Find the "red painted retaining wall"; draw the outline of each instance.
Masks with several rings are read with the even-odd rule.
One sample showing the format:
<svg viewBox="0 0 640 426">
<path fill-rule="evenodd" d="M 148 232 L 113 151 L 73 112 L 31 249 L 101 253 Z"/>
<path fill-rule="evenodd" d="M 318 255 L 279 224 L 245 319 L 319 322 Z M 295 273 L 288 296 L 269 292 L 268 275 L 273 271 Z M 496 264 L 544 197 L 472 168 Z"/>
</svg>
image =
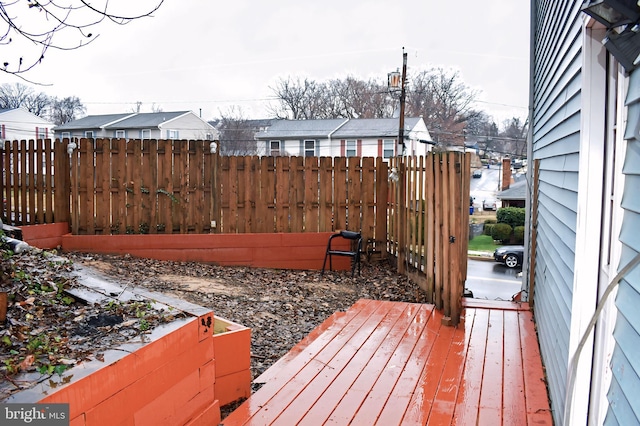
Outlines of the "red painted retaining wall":
<svg viewBox="0 0 640 426">
<path fill-rule="evenodd" d="M 136 257 L 160 260 L 205 262 L 226 266 L 244 266 L 279 269 L 321 270 L 330 233 L 228 234 L 188 234 L 82 235 L 72 235 L 68 233 L 69 227 L 66 222 L 48 225 L 31 225 L 21 227 L 24 240 L 31 245 L 44 249 L 60 247 L 65 251 L 111 254 L 129 254 Z M 350 257 L 333 257 L 333 270 L 350 270 Z M 337 239 L 334 243 L 334 248 L 347 250 L 349 246 L 349 240 Z"/>
</svg>

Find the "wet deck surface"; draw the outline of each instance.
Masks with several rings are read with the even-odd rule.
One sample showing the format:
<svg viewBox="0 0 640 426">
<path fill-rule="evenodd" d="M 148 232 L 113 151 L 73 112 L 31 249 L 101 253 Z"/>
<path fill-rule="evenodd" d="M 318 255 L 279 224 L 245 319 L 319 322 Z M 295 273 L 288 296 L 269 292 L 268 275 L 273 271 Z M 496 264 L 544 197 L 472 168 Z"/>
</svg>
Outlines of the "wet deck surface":
<svg viewBox="0 0 640 426">
<path fill-rule="evenodd" d="M 455 328 L 441 325 L 442 315 L 431 305 L 366 300 L 358 300 L 347 312 L 335 313 L 255 381 L 264 385 L 221 423 L 225 426 L 247 424 L 255 425 L 336 424 L 372 425 L 473 424 L 500 425 L 552 424 L 545 382 L 532 315 L 526 304 L 469 302 L 465 308 L 463 321 Z"/>
</svg>

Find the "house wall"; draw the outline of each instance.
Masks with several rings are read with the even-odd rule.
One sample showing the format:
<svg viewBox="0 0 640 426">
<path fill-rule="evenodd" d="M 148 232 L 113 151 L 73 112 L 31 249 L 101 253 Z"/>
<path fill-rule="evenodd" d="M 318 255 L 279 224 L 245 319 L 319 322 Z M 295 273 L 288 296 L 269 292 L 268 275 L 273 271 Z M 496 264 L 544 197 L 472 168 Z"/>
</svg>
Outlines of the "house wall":
<svg viewBox="0 0 640 426">
<path fill-rule="evenodd" d="M 540 159 L 537 236 L 537 249 L 535 255 L 535 291 L 533 295 L 541 352 L 546 368 L 550 396 L 555 421 L 560 423 L 563 415 L 569 353 L 574 278 L 576 259 L 576 234 L 577 226 L 580 134 L 581 116 L 581 76 L 582 52 L 580 42 L 582 23 L 579 2 L 558 2 L 551 0 L 534 0 L 531 5 L 542 13 L 532 12 L 533 39 L 532 44 L 533 75 L 532 150 L 534 159 Z"/>
<path fill-rule="evenodd" d="M 179 139 L 207 140 L 206 136 L 207 133 L 211 134 L 213 139 L 217 139 L 217 131 L 205 121 L 201 119 L 192 112 L 169 121 L 160 125 L 161 133 L 162 134 L 161 138 L 167 138 L 166 130 L 179 130 Z"/>
<path fill-rule="evenodd" d="M 330 139 L 304 138 L 306 139 L 286 140 L 281 140 L 281 155 L 304 156 L 303 140 L 316 140 L 316 156 L 321 157 L 338 157 L 345 156 L 344 152 L 346 139 Z M 355 138 L 349 140 L 356 140 L 360 157 L 381 157 L 383 149 L 383 140 L 387 139 L 396 140 L 398 138 L 390 137 L 376 137 L 372 138 Z M 408 139 L 405 143 L 405 156 L 412 155 L 423 156 L 432 150 L 431 145 L 418 142 L 416 139 Z M 270 141 L 259 141 L 258 146 L 258 155 L 269 155 L 269 147 Z"/>
<path fill-rule="evenodd" d="M 580 11 L 581 2 L 561 2 L 534 0 L 532 4 L 532 103 L 531 158 L 540 159 L 540 175 L 538 201 L 537 244 L 535 254 L 534 302 L 541 352 L 545 365 L 555 423 L 569 424 L 640 424 L 640 360 L 637 349 L 640 343 L 640 267 L 636 267 L 621 280 L 615 300 L 604 300 L 605 290 L 616 274 L 640 252 L 640 141 L 640 71 L 627 75 L 602 45 L 606 29 Z M 593 332 L 584 333 L 598 303 L 604 305 Z"/>
<path fill-rule="evenodd" d="M 615 346 L 611 362 L 612 378 L 608 393 L 609 407 L 605 422 L 609 424 L 640 424 L 640 399 L 638 395 L 640 388 L 640 358 L 638 350 L 640 346 L 640 279 L 640 266 L 636 266 L 621 280 L 616 299 L 616 306 L 618 310 L 614 332 Z M 629 90 L 626 101 L 627 109 L 627 123 L 624 135 L 626 142 L 626 153 L 622 171 L 624 178 L 624 191 L 621 205 L 624 213 L 620 234 L 622 249 L 620 264 L 618 269 L 621 269 L 636 256 L 640 253 L 640 180 L 640 69 L 636 69 L 629 78 Z"/>
<path fill-rule="evenodd" d="M 54 124 L 37 116 L 22 108 L 17 108 L 0 113 L 0 139 L 11 140 L 19 140 L 54 139 L 54 132 L 51 130 Z M 44 135 L 39 132 L 36 132 L 36 128 L 45 129 Z"/>
</svg>

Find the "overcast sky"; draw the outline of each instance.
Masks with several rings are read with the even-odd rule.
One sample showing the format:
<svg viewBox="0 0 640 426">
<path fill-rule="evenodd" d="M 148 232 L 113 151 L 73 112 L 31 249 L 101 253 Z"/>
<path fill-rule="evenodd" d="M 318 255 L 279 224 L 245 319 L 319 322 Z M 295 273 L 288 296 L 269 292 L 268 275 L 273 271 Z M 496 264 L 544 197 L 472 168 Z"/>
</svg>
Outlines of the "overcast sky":
<svg viewBox="0 0 640 426">
<path fill-rule="evenodd" d="M 129 112 L 140 100 L 143 112 L 150 112 L 153 105 L 166 111 L 191 110 L 208 120 L 217 117 L 231 106 L 240 106 L 246 118 L 267 118 L 266 104 L 274 97 L 271 89 L 279 78 L 298 76 L 320 81 L 352 75 L 364 79 L 386 80 L 387 73 L 402 67 L 402 48 L 408 51 L 408 73 L 434 66 L 458 69 L 466 85 L 480 91 L 477 108 L 485 110 L 498 121 L 516 115 L 524 119 L 527 113 L 529 65 L 529 0 L 466 0 L 446 1 L 420 0 L 315 1 L 286 0 L 256 1 L 166 0 L 153 17 L 135 21 L 123 27 L 105 21 L 91 31 L 100 36 L 90 45 L 74 51 L 49 51 L 43 63 L 28 75 L 29 79 L 53 85 L 34 89 L 57 97 L 78 96 L 87 108 L 87 114 Z M 3 82 L 22 82 L 14 77 L 0 74 Z"/>
</svg>

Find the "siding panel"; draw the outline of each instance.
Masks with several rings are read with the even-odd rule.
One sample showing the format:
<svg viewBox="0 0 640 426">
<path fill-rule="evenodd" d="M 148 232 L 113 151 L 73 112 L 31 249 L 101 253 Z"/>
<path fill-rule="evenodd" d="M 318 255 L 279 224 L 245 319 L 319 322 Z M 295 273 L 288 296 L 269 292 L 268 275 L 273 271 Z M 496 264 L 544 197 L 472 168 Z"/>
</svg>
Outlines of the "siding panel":
<svg viewBox="0 0 640 426">
<path fill-rule="evenodd" d="M 615 420 L 622 424 L 640 424 L 640 362 L 639 351 L 640 345 L 640 315 L 637 310 L 640 305 L 640 266 L 637 266 L 621 279 L 616 300 L 618 312 L 614 334 L 615 346 L 611 363 L 613 378 L 608 394 L 609 408 L 606 420 L 606 424 L 615 424 Z M 622 246 L 621 260 L 618 269 L 621 269 L 640 253 L 640 184 L 640 137 L 635 130 L 625 129 L 624 135 L 628 138 L 623 171 L 625 178 L 623 197 L 621 204 L 624 212 L 620 235 Z M 628 114 L 638 114 L 640 110 L 640 70 L 635 70 L 630 76 L 630 91 L 626 100 L 628 107 Z M 637 120 L 629 120 L 627 124 L 633 126 Z"/>
<path fill-rule="evenodd" d="M 538 203 L 537 239 L 535 272 L 536 282 L 534 298 L 536 319 L 538 326 L 541 352 L 546 369 L 555 423 L 561 424 L 564 408 L 569 346 L 577 221 L 578 179 L 581 115 L 581 66 L 582 62 L 580 2 L 559 2 L 548 0 L 534 0 L 537 11 L 534 24 L 533 118 L 532 123 L 534 159 L 540 159 L 540 181 Z"/>
</svg>

